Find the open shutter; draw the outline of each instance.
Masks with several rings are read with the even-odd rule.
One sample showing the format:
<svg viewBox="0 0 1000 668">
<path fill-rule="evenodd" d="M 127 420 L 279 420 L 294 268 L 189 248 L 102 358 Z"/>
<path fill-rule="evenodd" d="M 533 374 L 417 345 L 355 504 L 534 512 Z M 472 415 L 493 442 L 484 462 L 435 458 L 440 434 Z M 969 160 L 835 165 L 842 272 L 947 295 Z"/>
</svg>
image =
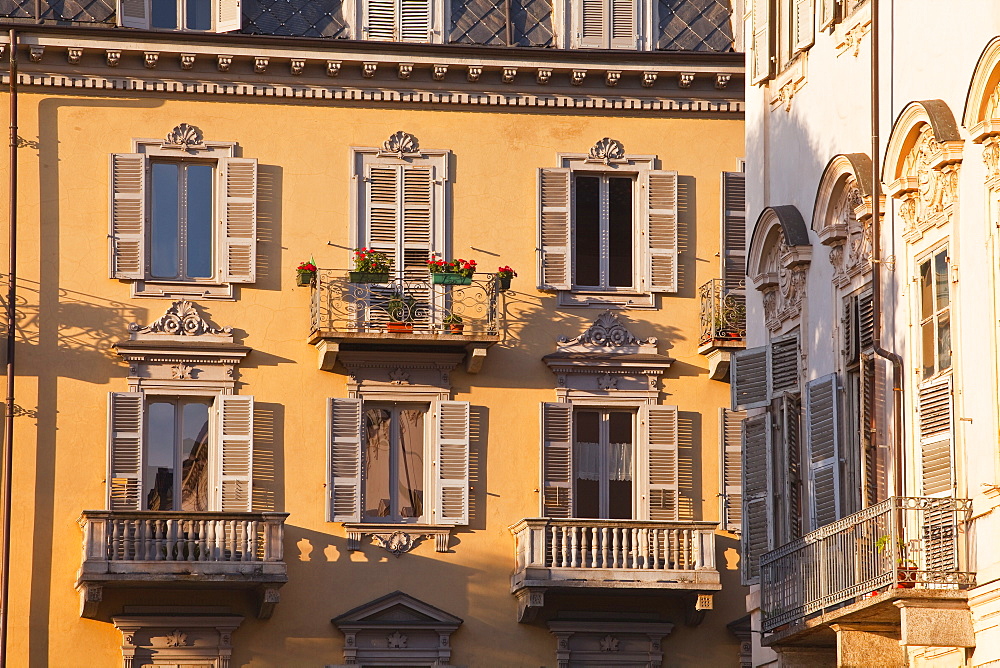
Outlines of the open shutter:
<svg viewBox="0 0 1000 668">
<path fill-rule="evenodd" d="M 819 0 L 819 21 L 818 30 L 824 30 L 830 27 L 839 20 L 839 12 L 840 4 L 839 0 Z"/>
<path fill-rule="evenodd" d="M 815 0 L 794 0 L 794 9 L 793 42 L 795 49 L 801 51 L 811 47 L 815 39 Z"/>
<path fill-rule="evenodd" d="M 142 29 L 149 29 L 149 21 L 150 13 L 149 0 L 119 0 L 118 4 L 117 19 L 117 25 L 124 27 Z"/>
<path fill-rule="evenodd" d="M 768 347 L 762 346 L 737 352 L 732 356 L 730 369 L 731 377 L 731 390 L 732 398 L 731 403 L 734 410 L 762 407 L 768 403 Z"/>
<path fill-rule="evenodd" d="M 919 430 L 922 470 L 922 490 L 924 496 L 943 496 L 952 494 L 954 486 L 954 465 L 952 437 L 952 379 L 950 375 L 921 385 L 918 392 Z"/>
<path fill-rule="evenodd" d="M 538 222 L 539 248 L 538 289 L 543 290 L 570 290 L 570 170 L 559 168 L 539 169 L 538 192 Z"/>
<path fill-rule="evenodd" d="M 608 48 L 609 21 L 609 0 L 579 0 L 580 21 L 579 44 L 580 48 Z"/>
<path fill-rule="evenodd" d="M 879 502 L 879 483 L 880 479 L 877 442 L 874 427 L 876 380 L 875 360 L 869 355 L 863 355 L 860 360 L 859 381 L 858 421 L 860 429 L 860 436 L 863 490 L 862 497 L 864 506 L 869 506 Z"/>
<path fill-rule="evenodd" d="M 743 584 L 752 584 L 759 576 L 759 561 L 761 556 L 771 548 L 771 536 L 770 523 L 772 498 L 769 492 L 771 469 L 771 419 L 770 412 L 742 421 L 742 482 L 743 492 L 741 576 Z"/>
<path fill-rule="evenodd" d="M 610 47 L 618 49 L 636 49 L 637 43 L 637 15 L 636 0 L 611 0 L 610 33 Z"/>
<path fill-rule="evenodd" d="M 800 416 L 801 412 L 801 402 L 798 394 L 783 394 L 781 401 L 782 405 L 781 412 L 782 421 L 781 428 L 781 436 L 783 449 L 782 492 L 784 499 L 784 511 L 786 515 L 784 525 L 787 532 L 786 540 L 792 540 L 802 535 L 800 438 L 801 438 Z"/>
<path fill-rule="evenodd" d="M 468 524 L 469 474 L 469 447 L 470 443 L 469 424 L 470 403 L 455 401 L 439 401 L 436 405 L 434 426 L 435 442 L 434 460 L 436 465 L 435 478 L 435 524 L 462 525 Z"/>
<path fill-rule="evenodd" d="M 107 509 L 114 511 L 135 511 L 143 509 L 141 500 L 144 418 L 143 394 L 138 392 L 111 392 L 109 397 L 108 446 L 108 492 Z"/>
<path fill-rule="evenodd" d="M 221 175 L 221 199 L 222 223 L 224 231 L 223 256 L 223 273 L 225 282 L 236 283 L 253 283 L 256 277 L 256 251 L 257 223 L 256 219 L 257 193 L 257 159 L 225 158 L 220 161 Z"/>
<path fill-rule="evenodd" d="M 720 516 L 723 530 L 740 533 L 742 529 L 742 423 L 746 416 L 745 412 L 720 408 L 720 447 L 722 507 Z"/>
<path fill-rule="evenodd" d="M 366 18 L 365 22 L 366 38 L 372 40 L 394 41 L 396 37 L 397 0 L 362 0 L 365 2 Z"/>
<path fill-rule="evenodd" d="M 339 522 L 361 522 L 362 487 L 361 452 L 363 434 L 362 411 L 362 400 L 351 398 L 329 398 L 328 403 L 328 449 L 327 486 L 329 497 L 328 520 Z"/>
<path fill-rule="evenodd" d="M 543 403 L 541 412 L 542 468 L 542 513 L 544 517 L 565 518 L 570 517 L 573 511 L 572 498 L 572 473 L 573 469 L 572 442 L 572 403 Z"/>
<path fill-rule="evenodd" d="M 400 0 L 400 32 L 402 41 L 429 42 L 431 34 L 431 5 L 430 0 Z"/>
<path fill-rule="evenodd" d="M 147 161 L 145 154 L 110 154 L 110 165 L 111 200 L 109 206 L 110 221 L 109 228 L 111 278 L 128 279 L 143 279 L 145 274 L 146 185 Z"/>
<path fill-rule="evenodd" d="M 772 59 L 771 54 L 772 50 L 770 16 L 770 0 L 748 0 L 751 4 L 751 55 L 750 59 L 751 71 L 751 84 L 758 84 L 765 80 L 772 74 Z"/>
<path fill-rule="evenodd" d="M 837 374 L 830 374 L 810 382 L 806 387 L 807 403 L 809 488 L 811 531 L 841 518 L 841 476 L 839 452 L 840 427 L 838 411 Z"/>
<path fill-rule="evenodd" d="M 251 512 L 252 494 L 253 426 L 253 396 L 220 395 L 217 400 L 219 407 L 219 435 L 221 468 L 220 485 L 220 511 L 225 512 Z"/>
<path fill-rule="evenodd" d="M 679 511 L 678 458 L 678 437 L 677 408 L 673 406 L 644 406 L 640 413 L 642 439 L 644 444 L 643 469 L 644 498 L 640 506 L 640 519 L 657 520 L 677 520 Z"/>
<path fill-rule="evenodd" d="M 242 25 L 241 17 L 241 0 L 216 0 L 217 4 L 217 15 L 215 28 L 215 32 L 220 33 L 237 31 L 241 29 Z"/>
<path fill-rule="evenodd" d="M 403 264 L 397 256 L 397 243 L 399 232 L 400 208 L 400 183 L 402 172 L 398 165 L 366 165 L 364 178 L 365 182 L 365 223 L 364 237 L 368 246 L 375 250 L 385 253 L 389 258 L 394 271 L 399 271 Z"/>
<path fill-rule="evenodd" d="M 677 171 L 651 171 L 644 174 L 647 197 L 647 207 L 649 266 L 649 290 L 653 292 L 677 292 Z"/>
<path fill-rule="evenodd" d="M 725 289 L 730 290 L 745 288 L 746 270 L 746 231 L 745 176 L 744 172 L 722 172 L 721 247 L 721 272 Z"/>
<path fill-rule="evenodd" d="M 798 393 L 799 389 L 799 343 L 797 333 L 771 341 L 770 348 L 769 366 L 770 376 L 770 396 L 775 397 L 782 392 Z"/>
</svg>

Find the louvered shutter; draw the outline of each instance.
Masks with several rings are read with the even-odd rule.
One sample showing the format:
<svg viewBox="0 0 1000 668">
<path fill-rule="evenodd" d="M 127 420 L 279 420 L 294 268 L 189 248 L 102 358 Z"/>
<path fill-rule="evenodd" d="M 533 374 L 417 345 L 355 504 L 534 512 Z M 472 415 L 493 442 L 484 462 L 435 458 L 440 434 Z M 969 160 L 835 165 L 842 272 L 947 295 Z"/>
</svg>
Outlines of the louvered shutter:
<svg viewBox="0 0 1000 668">
<path fill-rule="evenodd" d="M 569 517 L 573 514 L 572 495 L 573 482 L 572 427 L 572 405 L 568 403 L 543 403 L 541 408 L 542 472 L 542 513 L 544 517 L 563 518 Z"/>
<path fill-rule="evenodd" d="M 801 433 L 800 422 L 801 403 L 798 394 L 783 394 L 781 401 L 781 414 L 782 418 L 781 431 L 783 460 L 782 481 L 782 493 L 785 499 L 784 508 L 786 514 L 784 525 L 787 531 L 786 539 L 791 540 L 802 535 L 800 437 Z"/>
<path fill-rule="evenodd" d="M 374 40 L 394 41 L 396 38 L 397 0 L 365 0 L 366 17 L 365 24 L 367 35 L 367 39 Z"/>
<path fill-rule="evenodd" d="M 677 171 L 649 171 L 644 174 L 647 197 L 648 248 L 649 260 L 648 289 L 653 292 L 677 292 Z"/>
<path fill-rule="evenodd" d="M 252 499 L 253 427 L 253 396 L 220 395 L 217 400 L 219 407 L 219 437 L 221 466 L 220 487 L 220 511 L 225 512 L 250 512 Z"/>
<path fill-rule="evenodd" d="M 142 509 L 141 491 L 142 487 L 144 419 L 143 393 L 135 392 L 111 393 L 109 395 L 108 442 L 108 492 L 107 509 L 114 511 L 136 511 Z"/>
<path fill-rule="evenodd" d="M 430 41 L 431 19 L 431 0 L 400 0 L 400 32 L 402 41 L 410 41 L 425 42 Z"/>
<path fill-rule="evenodd" d="M 841 490 L 842 476 L 840 464 L 840 428 L 838 410 L 837 374 L 831 374 L 808 383 L 806 388 L 808 441 L 809 490 L 811 529 L 814 530 L 841 518 Z"/>
<path fill-rule="evenodd" d="M 609 20 L 609 0 L 579 0 L 580 19 L 579 46 L 583 48 L 608 48 Z"/>
<path fill-rule="evenodd" d="M 794 0 L 793 35 L 793 43 L 798 51 L 807 49 L 814 43 L 815 37 L 815 9 L 814 0 Z"/>
<path fill-rule="evenodd" d="M 365 172 L 365 235 L 367 239 L 366 245 L 378 251 L 385 253 L 389 258 L 394 271 L 398 272 L 403 264 L 397 256 L 397 245 L 400 214 L 400 182 L 402 173 L 400 167 L 391 165 L 366 165 Z"/>
<path fill-rule="evenodd" d="M 737 410 L 766 406 L 769 398 L 768 391 L 768 350 L 766 346 L 737 351 L 732 357 L 730 370 L 731 378 L 732 409 Z"/>
<path fill-rule="evenodd" d="M 746 271 L 746 233 L 745 174 L 741 172 L 722 172 L 721 251 L 722 255 L 721 266 L 724 287 L 728 290 L 741 289 L 745 287 Z"/>
<path fill-rule="evenodd" d="M 768 492 L 771 476 L 771 417 L 769 412 L 743 421 L 742 440 L 742 476 L 743 502 L 741 548 L 742 583 L 746 585 L 755 582 L 759 576 L 759 559 L 772 547 L 770 523 L 772 495 Z"/>
<path fill-rule="evenodd" d="M 146 183 L 148 160 L 144 154 L 110 154 L 110 167 L 111 199 L 109 205 L 110 277 L 122 279 L 143 279 L 145 275 L 146 191 Z"/>
<path fill-rule="evenodd" d="M 751 4 L 751 56 L 750 60 L 751 70 L 751 83 L 758 84 L 765 80 L 772 74 L 772 48 L 770 18 L 770 0 L 749 0 Z"/>
<path fill-rule="evenodd" d="M 401 248 L 403 276 L 409 280 L 426 280 L 428 270 L 427 263 L 432 250 L 433 210 L 433 186 L 434 172 L 432 167 L 405 166 L 401 168 L 403 185 L 402 192 Z"/>
<path fill-rule="evenodd" d="M 328 441 L 327 489 L 329 497 L 328 520 L 338 522 L 361 522 L 362 485 L 361 457 L 363 434 L 362 409 L 362 400 L 353 398 L 329 398 L 327 407 L 328 429 L 327 437 Z"/>
<path fill-rule="evenodd" d="M 839 18 L 839 0 L 819 0 L 820 4 L 819 19 L 819 30 L 824 30 L 832 26 Z"/>
<path fill-rule="evenodd" d="M 924 496 L 936 496 L 951 495 L 954 487 L 954 468 L 952 427 L 953 423 L 952 410 L 952 380 L 951 375 L 921 384 L 918 390 L 919 434 L 921 451 L 922 477 L 922 490 Z"/>
<path fill-rule="evenodd" d="M 252 283 L 256 280 L 257 206 L 257 159 L 225 158 L 220 160 L 221 180 L 220 208 L 224 232 L 223 251 L 223 281 L 233 283 Z"/>
<path fill-rule="evenodd" d="M 215 32 L 220 33 L 237 31 L 241 29 L 242 25 L 241 0 L 216 0 L 217 4 L 217 15 L 215 28 Z"/>
<path fill-rule="evenodd" d="M 799 392 L 799 343 L 797 334 L 773 340 L 770 345 L 769 362 L 770 386 L 770 397 L 775 397 L 782 392 Z"/>
<path fill-rule="evenodd" d="M 656 520 L 677 520 L 679 511 L 678 460 L 678 437 L 677 408 L 673 406 L 644 406 L 640 412 L 641 434 L 644 452 L 640 469 L 643 473 L 641 495 L 645 497 L 639 504 L 641 519 Z"/>
<path fill-rule="evenodd" d="M 637 43 L 637 13 L 636 0 L 611 0 L 610 33 L 610 47 L 618 49 L 636 49 Z"/>
<path fill-rule="evenodd" d="M 857 301 L 858 337 L 859 345 L 859 349 L 861 353 L 872 351 L 874 346 L 874 321 L 875 315 L 873 309 L 872 291 L 868 291 L 858 296 Z"/>
<path fill-rule="evenodd" d="M 435 524 L 462 525 L 468 524 L 469 474 L 469 447 L 470 443 L 469 422 L 470 403 L 455 401 L 440 401 L 436 403 L 434 428 L 435 440 L 434 444 L 435 478 Z"/>
<path fill-rule="evenodd" d="M 540 169 L 538 181 L 538 222 L 539 248 L 538 289 L 543 290 L 570 290 L 570 169 Z"/>
<path fill-rule="evenodd" d="M 742 438 L 742 423 L 746 416 L 745 412 L 719 408 L 720 442 L 721 484 L 722 503 L 720 516 L 723 530 L 739 533 L 742 531 Z"/>
<path fill-rule="evenodd" d="M 873 505 L 879 501 L 878 448 L 873 423 L 875 411 L 876 372 L 874 359 L 870 356 L 864 355 L 860 358 L 859 381 L 858 421 L 860 428 L 860 436 L 863 490 L 862 497 L 864 506 Z"/>
<path fill-rule="evenodd" d="M 124 27 L 142 29 L 148 29 L 150 13 L 149 0 L 119 0 L 118 4 L 117 21 L 118 25 Z"/>
</svg>

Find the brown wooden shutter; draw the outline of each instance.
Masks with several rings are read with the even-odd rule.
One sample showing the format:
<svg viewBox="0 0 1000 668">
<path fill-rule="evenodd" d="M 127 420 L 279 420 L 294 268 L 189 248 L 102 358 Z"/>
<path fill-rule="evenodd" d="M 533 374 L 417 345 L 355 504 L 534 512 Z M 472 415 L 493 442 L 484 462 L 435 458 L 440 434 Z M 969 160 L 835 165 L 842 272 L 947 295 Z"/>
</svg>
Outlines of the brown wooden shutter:
<svg viewBox="0 0 1000 668">
<path fill-rule="evenodd" d="M 140 280 L 145 278 L 146 198 L 146 184 L 148 161 L 144 154 L 110 154 L 110 167 L 111 198 L 109 206 L 110 278 Z"/>
<path fill-rule="evenodd" d="M 644 174 L 644 178 L 647 198 L 647 223 L 649 262 L 648 289 L 653 292 L 677 292 L 677 266 L 678 244 L 677 213 L 677 171 L 649 171 Z"/>
<path fill-rule="evenodd" d="M 840 463 L 841 443 L 838 403 L 838 383 L 836 374 L 829 374 L 807 384 L 806 391 L 807 402 L 808 454 L 807 463 L 810 474 L 809 488 L 811 531 L 841 518 L 842 513 L 842 472 Z"/>
<path fill-rule="evenodd" d="M 769 399 L 768 388 L 768 347 L 762 346 L 736 352 L 732 357 L 730 370 L 731 379 L 732 409 L 737 410 L 761 407 L 767 405 Z"/>
<path fill-rule="evenodd" d="M 220 395 L 217 399 L 219 410 L 219 437 L 221 466 L 219 507 L 222 512 L 250 512 L 252 499 L 253 429 L 253 396 Z"/>
<path fill-rule="evenodd" d="M 801 451 L 801 402 L 798 394 L 783 394 L 781 401 L 781 430 L 783 465 L 782 475 L 783 481 L 781 493 L 784 497 L 784 511 L 786 515 L 783 524 L 787 533 L 782 542 L 786 542 L 802 535 L 802 518 Z"/>
<path fill-rule="evenodd" d="M 721 475 L 720 488 L 722 496 L 721 512 L 720 516 L 723 530 L 740 533 L 742 529 L 742 423 L 746 416 L 745 411 L 735 411 L 720 407 L 720 451 Z"/>
<path fill-rule="evenodd" d="M 257 159 L 225 158 L 220 161 L 222 190 L 221 197 L 222 222 L 224 227 L 223 260 L 224 281 L 231 283 L 253 283 L 256 279 L 257 210 Z"/>
<path fill-rule="evenodd" d="M 114 511 L 136 511 L 142 509 L 141 493 L 142 489 L 144 418 L 144 401 L 142 392 L 111 392 L 109 397 L 108 440 L 108 492 L 107 509 Z"/>
<path fill-rule="evenodd" d="M 469 418 L 470 402 L 452 401 L 439 401 L 435 403 L 434 420 L 435 510 L 433 521 L 438 524 L 455 525 L 468 525 L 469 501 L 469 451 L 470 441 Z"/>
<path fill-rule="evenodd" d="M 771 413 L 766 413 L 743 421 L 742 466 L 743 509 L 742 518 L 743 526 L 741 538 L 742 548 L 741 573 L 743 585 L 758 581 L 760 557 L 772 548 L 770 519 L 772 515 L 770 487 L 771 481 Z"/>
<path fill-rule="evenodd" d="M 570 170 L 559 168 L 539 169 L 538 186 L 538 245 L 539 249 L 538 286 L 539 290 L 569 290 L 571 281 L 570 276 L 570 191 Z"/>
<path fill-rule="evenodd" d="M 658 520 L 677 520 L 679 515 L 678 459 L 678 433 L 677 406 L 643 406 L 640 411 L 641 433 L 644 453 L 641 470 L 644 474 L 641 483 L 645 486 L 641 493 L 644 498 L 640 508 L 646 516 L 639 519 Z"/>
<path fill-rule="evenodd" d="M 573 485 L 572 420 L 572 403 L 543 403 L 541 412 L 542 446 L 541 460 L 542 464 L 542 512 L 545 517 L 565 518 L 571 516 L 573 511 L 572 496 Z"/>
<path fill-rule="evenodd" d="M 770 345 L 769 357 L 770 397 L 776 397 L 782 392 L 798 393 L 799 389 L 799 342 L 797 333 L 773 340 Z"/>
<path fill-rule="evenodd" d="M 746 229 L 745 176 L 744 172 L 723 172 L 722 176 L 721 247 L 721 270 L 724 286 L 728 290 L 745 288 L 746 272 Z"/>
</svg>

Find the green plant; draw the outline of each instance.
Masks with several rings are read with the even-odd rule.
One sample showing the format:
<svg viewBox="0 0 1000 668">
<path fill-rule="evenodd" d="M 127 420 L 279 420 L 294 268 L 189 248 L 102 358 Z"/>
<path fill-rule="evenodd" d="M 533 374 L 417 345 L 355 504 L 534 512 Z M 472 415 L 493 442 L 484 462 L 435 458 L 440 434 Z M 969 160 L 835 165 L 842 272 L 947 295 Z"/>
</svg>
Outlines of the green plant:
<svg viewBox="0 0 1000 668">
<path fill-rule="evenodd" d="M 366 273 L 380 274 L 389 272 L 391 264 L 388 256 L 384 253 L 366 247 L 362 247 L 354 250 L 355 271 Z"/>
<path fill-rule="evenodd" d="M 447 316 L 442 320 L 444 324 L 460 324 L 464 321 L 460 315 L 452 313 Z"/>
<path fill-rule="evenodd" d="M 391 321 L 398 322 L 412 322 L 414 318 L 414 312 L 416 305 L 416 301 L 412 296 L 395 295 L 387 303 L 387 311 Z"/>
<path fill-rule="evenodd" d="M 475 260 L 466 260 L 457 258 L 450 261 L 446 261 L 437 257 L 433 257 L 427 262 L 429 270 L 432 274 L 441 273 L 450 273 L 457 274 L 466 278 L 471 278 L 475 271 L 477 264 Z"/>
<path fill-rule="evenodd" d="M 916 562 L 909 558 L 906 543 L 899 539 L 897 542 L 898 551 L 897 564 L 901 566 L 916 566 Z M 892 539 L 891 535 L 882 535 L 876 540 L 875 545 L 878 552 L 882 554 L 886 553 L 887 548 L 891 545 Z"/>
</svg>

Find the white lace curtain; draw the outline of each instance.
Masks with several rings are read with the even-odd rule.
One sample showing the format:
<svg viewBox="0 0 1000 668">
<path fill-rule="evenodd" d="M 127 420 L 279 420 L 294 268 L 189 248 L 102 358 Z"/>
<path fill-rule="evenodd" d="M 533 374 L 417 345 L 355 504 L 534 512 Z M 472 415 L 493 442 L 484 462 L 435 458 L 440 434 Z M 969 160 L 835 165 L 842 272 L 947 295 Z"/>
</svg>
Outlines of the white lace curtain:
<svg viewBox="0 0 1000 668">
<path fill-rule="evenodd" d="M 599 443 L 577 442 L 575 446 L 576 454 L 576 478 L 586 480 L 600 480 L 601 460 L 601 449 Z M 612 481 L 632 481 L 632 443 L 610 443 L 608 450 L 608 479 Z"/>
</svg>

